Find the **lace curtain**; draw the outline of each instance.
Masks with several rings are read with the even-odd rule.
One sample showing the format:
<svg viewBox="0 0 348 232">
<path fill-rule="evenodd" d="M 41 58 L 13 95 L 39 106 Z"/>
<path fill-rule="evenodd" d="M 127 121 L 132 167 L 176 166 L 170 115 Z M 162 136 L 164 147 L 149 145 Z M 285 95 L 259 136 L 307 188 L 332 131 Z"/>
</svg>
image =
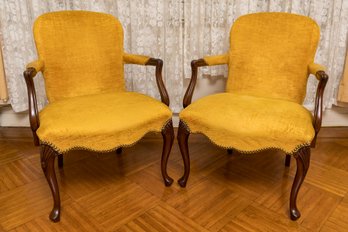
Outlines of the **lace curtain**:
<svg viewBox="0 0 348 232">
<path fill-rule="evenodd" d="M 238 17 L 245 14 L 259 12 L 287 12 L 299 14 L 311 17 L 318 23 L 321 29 L 321 37 L 315 60 L 315 61 L 328 67 L 329 80 L 325 91 L 324 100 L 325 107 L 331 107 L 331 105 L 336 103 L 336 98 L 339 84 L 342 74 L 347 43 L 348 21 L 348 0 L 294 0 L 292 1 L 284 0 L 191 0 L 185 1 L 184 8 L 185 27 L 184 30 L 185 37 L 184 44 L 185 55 L 184 60 L 184 74 L 186 78 L 190 77 L 191 73 L 189 64 L 191 60 L 203 57 L 205 55 L 213 55 L 222 54 L 228 51 L 229 43 L 229 34 L 231 26 Z M 315 77 L 311 76 L 308 83 L 307 90 L 307 95 L 304 104 L 307 108 L 314 109 L 314 101 L 317 83 Z M 220 66 L 209 68 L 203 68 L 201 73 L 212 76 L 227 75 L 227 66 Z"/>
<path fill-rule="evenodd" d="M 182 47 L 182 2 L 173 0 L 61 0 L 0 0 L 0 32 L 2 36 L 4 61 L 11 103 L 15 112 L 27 110 L 27 93 L 24 79 L 22 75 L 25 65 L 37 57 L 32 35 L 32 26 L 35 19 L 40 15 L 47 12 L 63 10 L 88 10 L 109 13 L 117 17 L 122 23 L 125 34 L 125 52 L 147 55 L 165 60 L 163 71 L 165 84 L 171 99 L 171 109 L 177 112 L 180 110 L 182 95 L 182 76 L 181 72 L 183 64 Z M 126 84 L 128 90 L 140 92 L 151 96 L 160 99 L 155 79 L 155 72 L 154 67 L 148 67 L 133 65 L 126 65 L 125 71 L 126 75 Z M 40 109 L 47 103 L 45 95 L 44 82 L 41 74 L 35 78 L 35 85 Z"/>
</svg>

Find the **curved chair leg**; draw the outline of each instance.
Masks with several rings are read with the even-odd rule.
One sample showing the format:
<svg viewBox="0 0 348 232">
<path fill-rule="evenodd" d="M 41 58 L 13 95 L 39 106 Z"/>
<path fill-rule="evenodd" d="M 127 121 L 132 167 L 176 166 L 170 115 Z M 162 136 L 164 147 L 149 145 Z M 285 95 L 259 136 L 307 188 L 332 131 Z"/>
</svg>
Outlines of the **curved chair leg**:
<svg viewBox="0 0 348 232">
<path fill-rule="evenodd" d="M 233 154 L 233 149 L 227 149 L 227 153 L 230 155 Z"/>
<path fill-rule="evenodd" d="M 41 166 L 51 190 L 54 202 L 54 205 L 49 217 L 53 222 L 58 222 L 60 219 L 60 198 L 58 185 L 56 177 L 54 165 L 55 157 L 59 155 L 49 146 L 47 145 L 41 145 L 41 158 Z"/>
<path fill-rule="evenodd" d="M 178 181 L 178 182 L 181 187 L 185 187 L 189 176 L 190 170 L 190 162 L 188 146 L 188 138 L 190 134 L 185 124 L 181 121 L 180 120 L 178 131 L 177 138 L 180 149 L 184 163 L 184 174 Z"/>
<path fill-rule="evenodd" d="M 297 196 L 300 188 L 304 180 L 308 170 L 310 162 L 310 147 L 303 147 L 293 156 L 296 158 L 297 168 L 296 174 L 292 187 L 290 197 L 290 214 L 291 220 L 297 220 L 301 215 L 297 207 Z"/>
<path fill-rule="evenodd" d="M 116 150 L 116 154 L 121 154 L 122 152 L 122 147 L 121 147 Z"/>
<path fill-rule="evenodd" d="M 163 141 L 163 146 L 161 162 L 161 169 L 162 175 L 165 185 L 165 186 L 169 186 L 173 183 L 173 179 L 167 174 L 167 167 L 168 159 L 172 146 L 174 139 L 174 131 L 172 121 L 171 119 L 164 127 L 161 133 L 162 133 Z"/>
<path fill-rule="evenodd" d="M 289 155 L 287 154 L 285 158 L 285 166 L 288 167 L 290 166 L 291 159 L 291 155 Z"/>
<path fill-rule="evenodd" d="M 63 167 L 64 161 L 63 162 L 64 158 L 63 160 L 63 156 L 64 155 L 60 154 L 58 156 L 58 167 L 61 168 Z"/>
</svg>

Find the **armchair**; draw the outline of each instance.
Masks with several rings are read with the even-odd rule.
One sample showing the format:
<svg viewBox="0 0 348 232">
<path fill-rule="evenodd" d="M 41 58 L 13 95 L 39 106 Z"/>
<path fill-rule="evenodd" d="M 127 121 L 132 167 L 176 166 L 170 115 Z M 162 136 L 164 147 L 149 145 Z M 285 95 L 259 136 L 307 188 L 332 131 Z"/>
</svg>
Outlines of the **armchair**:
<svg viewBox="0 0 348 232">
<path fill-rule="evenodd" d="M 177 137 L 184 163 L 184 175 L 177 181 L 182 188 L 186 186 L 190 170 L 190 162 L 188 146 L 188 138 L 191 133 L 201 133 L 208 137 L 213 143 L 226 149 L 231 154 L 233 149 L 243 153 L 253 153 L 268 149 L 276 149 L 284 151 L 286 155 L 285 165 L 289 167 L 291 155 L 296 159 L 297 169 L 290 196 L 290 216 L 292 220 L 296 220 L 301 216 L 296 204 L 299 190 L 308 170 L 310 161 L 310 148 L 315 146 L 317 135 L 321 127 L 323 92 L 328 79 L 324 67 L 313 63 L 315 53 L 319 38 L 319 27 L 314 21 L 307 17 L 285 13 L 257 13 L 243 16 L 236 20 L 231 30 L 230 37 L 230 48 L 228 53 L 217 56 L 208 56 L 191 62 L 192 76 L 183 101 L 184 110 L 179 115 L 180 119 Z M 199 67 L 216 65 L 227 64 L 229 69 L 226 92 L 204 97 L 191 104 L 192 97 L 197 79 L 197 72 Z M 319 82 L 316 94 L 314 116 L 301 105 L 305 96 L 307 79 L 310 73 L 315 75 Z"/>
<path fill-rule="evenodd" d="M 122 27 L 118 20 L 110 15 L 101 13 L 81 11 L 64 11 L 44 14 L 35 21 L 34 28 L 34 36 L 39 58 L 38 60 L 27 65 L 24 75 L 28 91 L 29 109 L 29 118 L 35 145 L 41 147 L 41 165 L 53 195 L 54 205 L 49 217 L 52 221 L 56 222 L 60 220 L 60 212 L 61 206 L 58 185 L 54 168 L 55 157 L 58 157 L 58 166 L 63 167 L 63 155 L 72 150 L 80 149 L 98 152 L 108 152 L 113 151 L 122 152 L 121 148 L 133 145 L 150 131 L 161 132 L 164 140 L 161 164 L 161 169 L 165 185 L 169 186 L 173 181 L 168 175 L 165 169 L 174 138 L 174 134 L 171 117 L 172 113 L 169 108 L 169 98 L 162 79 L 162 60 L 139 55 L 128 54 L 123 51 L 123 34 Z M 142 94 L 126 91 L 123 70 L 124 64 L 134 64 L 156 66 L 156 80 L 161 97 L 161 102 Z M 37 106 L 35 90 L 33 79 L 38 72 L 43 73 L 49 103 L 40 113 Z"/>
</svg>

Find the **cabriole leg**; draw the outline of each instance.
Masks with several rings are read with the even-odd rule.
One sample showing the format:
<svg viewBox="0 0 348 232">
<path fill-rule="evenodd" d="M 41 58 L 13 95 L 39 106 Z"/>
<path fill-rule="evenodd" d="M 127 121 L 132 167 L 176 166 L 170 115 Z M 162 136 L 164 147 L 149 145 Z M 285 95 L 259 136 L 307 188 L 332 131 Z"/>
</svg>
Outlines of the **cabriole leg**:
<svg viewBox="0 0 348 232">
<path fill-rule="evenodd" d="M 285 166 L 288 167 L 290 166 L 291 159 L 291 155 L 289 155 L 287 154 L 285 158 Z"/>
<path fill-rule="evenodd" d="M 168 159 L 172 146 L 174 139 L 174 131 L 172 121 L 171 119 L 165 126 L 162 131 L 163 142 L 163 146 L 161 162 L 161 169 L 162 175 L 165 185 L 165 186 L 169 186 L 173 183 L 173 179 L 167 174 L 167 167 Z"/>
<path fill-rule="evenodd" d="M 310 147 L 302 147 L 298 152 L 294 154 L 295 160 L 296 158 L 297 168 L 296 174 L 292 187 L 290 197 L 290 216 L 292 220 L 297 220 L 301 215 L 297 207 L 297 196 L 300 188 L 304 180 L 308 170 L 310 162 Z"/>
<path fill-rule="evenodd" d="M 58 222 L 60 219 L 60 198 L 58 185 L 56 177 L 54 165 L 55 157 L 59 155 L 49 146 L 47 145 L 41 145 L 41 166 L 43 171 L 45 175 L 53 196 L 54 204 L 53 208 L 49 216 L 50 220 L 54 222 Z"/>
<path fill-rule="evenodd" d="M 61 168 L 63 167 L 64 161 L 63 156 L 64 155 L 60 154 L 58 156 L 58 167 Z"/>
<path fill-rule="evenodd" d="M 185 124 L 181 121 L 180 120 L 179 125 L 177 137 L 178 142 L 182 156 L 184 164 L 184 174 L 178 181 L 178 182 L 181 187 L 185 187 L 189 176 L 190 170 L 190 162 L 188 146 L 188 138 L 190 134 L 190 133 Z"/>
</svg>

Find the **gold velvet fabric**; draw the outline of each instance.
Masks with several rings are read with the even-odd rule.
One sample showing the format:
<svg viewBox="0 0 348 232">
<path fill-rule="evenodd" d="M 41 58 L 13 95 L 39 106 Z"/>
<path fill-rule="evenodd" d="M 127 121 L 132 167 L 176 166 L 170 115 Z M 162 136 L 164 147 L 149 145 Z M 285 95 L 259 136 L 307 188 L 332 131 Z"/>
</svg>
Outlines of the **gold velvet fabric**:
<svg viewBox="0 0 348 232">
<path fill-rule="evenodd" d="M 288 13 L 256 13 L 243 16 L 237 19 L 233 25 L 230 34 L 229 67 L 229 75 L 227 83 L 226 91 L 256 96 L 268 97 L 287 100 L 302 104 L 306 93 L 307 78 L 309 74 L 307 68 L 309 64 L 313 63 L 314 58 L 319 38 L 320 31 L 318 26 L 315 21 L 307 17 Z"/>
<path fill-rule="evenodd" d="M 149 61 L 150 57 L 146 56 L 131 54 L 124 53 L 123 57 L 124 63 L 131 64 L 135 64 L 144 65 Z"/>
<path fill-rule="evenodd" d="M 43 72 L 45 83 L 46 91 L 49 102 L 72 97 L 91 94 L 113 92 L 117 91 L 120 92 L 125 91 L 123 59 L 123 31 L 122 26 L 118 20 L 111 15 L 102 13 L 79 11 L 60 11 L 41 15 L 34 23 L 34 36 L 39 58 L 45 64 Z"/>
<path fill-rule="evenodd" d="M 149 57 L 145 56 L 125 53 L 123 49 L 123 35 L 122 26 L 116 18 L 108 14 L 83 11 L 63 11 L 44 14 L 37 19 L 34 25 L 34 36 L 39 58 L 26 66 L 43 72 L 49 104 L 39 113 L 40 125 L 37 131 L 40 143 L 51 145 L 57 152 L 64 153 L 72 149 L 84 149 L 102 152 L 113 150 L 121 146 L 132 145 L 148 132 L 159 132 L 167 122 L 171 119 L 172 113 L 168 107 L 160 101 L 139 93 L 125 91 L 124 70 L 124 64 L 130 63 L 144 65 L 148 62 Z"/>
<path fill-rule="evenodd" d="M 191 104 L 180 113 L 180 119 L 188 126 L 191 133 L 202 133 L 208 137 L 212 142 L 219 146 L 226 148 L 233 148 L 242 152 L 253 152 L 271 148 L 281 149 L 287 153 L 292 153 L 302 146 L 309 145 L 313 138 L 315 133 L 312 124 L 312 118 L 311 113 L 302 106 L 296 103 L 284 100 L 242 95 L 235 93 L 221 93 L 204 97 Z"/>
<path fill-rule="evenodd" d="M 131 92 L 116 92 L 114 93 L 108 93 L 76 97 L 53 102 L 44 108 L 40 113 L 40 126 L 36 133 L 40 139 L 41 143 L 48 144 L 55 148 L 59 153 L 64 153 L 72 149 L 84 149 L 103 152 L 113 150 L 121 146 L 128 146 L 133 144 L 142 138 L 147 133 L 151 131 L 160 132 L 167 121 L 171 119 L 172 114 L 169 108 L 164 104 L 148 96 L 139 93 Z"/>
<path fill-rule="evenodd" d="M 227 54 L 221 54 L 223 55 L 207 56 L 206 56 L 203 58 L 206 63 L 210 66 L 213 65 L 217 65 L 228 64 L 229 59 L 229 55 Z"/>
<path fill-rule="evenodd" d="M 293 154 L 301 147 L 310 145 L 315 134 L 311 113 L 301 105 L 305 97 L 307 81 L 309 74 L 325 68 L 313 63 L 314 58 L 319 38 L 319 27 L 313 20 L 308 17 L 286 13 L 256 13 L 243 16 L 237 19 L 231 29 L 230 36 L 230 48 L 228 53 L 215 56 L 208 56 L 203 58 L 208 65 L 214 65 L 227 64 L 229 72 L 226 89 L 226 93 L 207 96 L 191 104 L 180 113 L 180 118 L 191 132 L 205 134 L 214 143 L 225 148 L 231 148 L 244 152 L 252 152 L 272 148 L 283 150 L 289 154 Z"/>
</svg>

